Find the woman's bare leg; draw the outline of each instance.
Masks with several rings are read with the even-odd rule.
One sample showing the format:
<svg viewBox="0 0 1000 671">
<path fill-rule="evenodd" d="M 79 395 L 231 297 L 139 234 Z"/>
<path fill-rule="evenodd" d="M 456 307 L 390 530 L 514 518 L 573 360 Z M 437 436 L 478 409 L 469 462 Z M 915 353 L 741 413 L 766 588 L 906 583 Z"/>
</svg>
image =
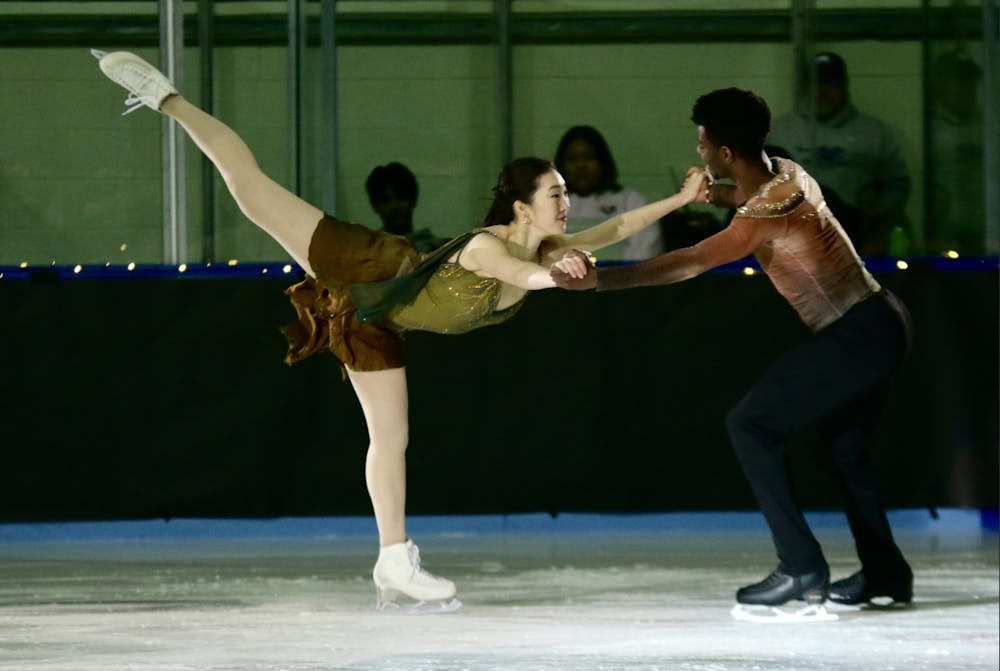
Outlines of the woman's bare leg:
<svg viewBox="0 0 1000 671">
<path fill-rule="evenodd" d="M 313 272 L 307 260 L 310 241 L 323 212 L 282 187 L 261 171 L 253 155 L 243 140 L 227 125 L 193 105 L 180 95 L 173 95 L 165 99 L 159 111 L 177 120 L 194 142 L 217 168 L 241 210 L 250 220 L 273 237 L 310 276 Z"/>
<path fill-rule="evenodd" d="M 366 481 L 374 512 L 381 547 L 403 542 L 406 538 L 405 521 L 406 478 L 405 453 L 408 441 L 408 396 L 405 368 L 397 368 L 382 371 L 364 372 L 348 370 L 348 374 L 362 408 L 368 428 L 370 440 L 366 461 Z"/>
<path fill-rule="evenodd" d="M 402 593 L 422 604 L 430 604 L 431 609 L 438 612 L 454 610 L 461 605 L 454 597 L 456 592 L 455 584 L 421 569 L 418 548 L 406 537 L 405 522 L 406 475 L 405 455 L 408 439 L 408 401 L 405 368 L 369 372 L 347 371 L 363 410 L 369 430 L 370 442 L 366 460 L 366 479 L 379 533 L 380 551 L 373 572 L 378 609 L 386 607 Z"/>
</svg>

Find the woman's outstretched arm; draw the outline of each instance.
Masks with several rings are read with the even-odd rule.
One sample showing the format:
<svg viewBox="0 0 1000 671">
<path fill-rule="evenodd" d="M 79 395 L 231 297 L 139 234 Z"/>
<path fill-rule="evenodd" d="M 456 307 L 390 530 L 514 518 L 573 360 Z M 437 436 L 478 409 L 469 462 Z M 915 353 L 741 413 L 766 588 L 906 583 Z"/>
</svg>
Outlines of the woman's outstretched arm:
<svg viewBox="0 0 1000 671">
<path fill-rule="evenodd" d="M 504 241 L 492 235 L 482 234 L 473 237 L 461 254 L 460 262 L 463 267 L 483 277 L 495 278 L 505 283 L 527 290 L 533 290 L 549 288 L 556 286 L 550 275 L 549 269 L 535 262 L 519 259 L 511 255 Z"/>
<path fill-rule="evenodd" d="M 707 187 L 707 177 L 703 168 L 692 167 L 688 169 L 686 177 L 679 192 L 666 198 L 618 215 L 587 229 L 574 234 L 558 236 L 549 240 L 555 245 L 554 250 L 546 254 L 546 261 L 552 263 L 561 259 L 567 250 L 574 249 L 593 251 L 621 241 L 652 224 L 671 212 L 703 197 L 704 192 Z"/>
</svg>

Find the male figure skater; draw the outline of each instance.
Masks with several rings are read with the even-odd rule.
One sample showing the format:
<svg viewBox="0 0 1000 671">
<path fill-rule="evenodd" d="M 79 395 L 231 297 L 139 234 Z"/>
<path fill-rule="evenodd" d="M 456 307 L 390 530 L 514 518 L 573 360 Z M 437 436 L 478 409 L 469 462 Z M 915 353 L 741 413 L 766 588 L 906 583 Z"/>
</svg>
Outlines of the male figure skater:
<svg viewBox="0 0 1000 671">
<path fill-rule="evenodd" d="M 739 208 L 729 227 L 693 246 L 675 250 L 637 264 L 593 269 L 583 279 L 574 279 L 556 267 L 551 272 L 559 287 L 602 291 L 679 282 L 752 253 L 779 293 L 787 300 L 813 335 L 777 359 L 728 415 L 727 428 L 737 456 L 771 530 L 780 563 L 765 580 L 737 590 L 737 603 L 774 607 L 798 598 L 820 608 L 805 607 L 800 613 L 826 615 L 820 605 L 828 598 L 838 603 L 859 604 L 880 596 L 904 603 L 912 600 L 912 571 L 896 545 L 877 492 L 870 454 L 871 433 L 887 394 L 887 381 L 904 357 L 911 338 L 908 313 L 902 303 L 870 276 L 838 221 L 832 216 L 814 179 L 791 160 L 768 159 L 762 149 L 770 127 L 770 113 L 765 101 L 750 91 L 728 88 L 705 94 L 694 105 L 692 119 L 698 127 L 698 152 L 711 179 L 730 177 L 736 186 L 709 185 L 702 199 Z M 791 431 L 815 422 L 830 445 L 847 500 L 846 510 L 862 570 L 830 585 L 828 564 L 793 495 L 786 467 L 786 439 Z"/>
</svg>

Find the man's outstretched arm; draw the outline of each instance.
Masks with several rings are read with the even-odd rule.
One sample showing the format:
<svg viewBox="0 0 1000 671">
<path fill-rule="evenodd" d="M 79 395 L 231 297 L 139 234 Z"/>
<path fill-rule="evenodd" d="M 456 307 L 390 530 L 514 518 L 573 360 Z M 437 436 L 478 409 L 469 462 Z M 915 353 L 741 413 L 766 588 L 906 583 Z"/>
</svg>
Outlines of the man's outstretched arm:
<svg viewBox="0 0 1000 671">
<path fill-rule="evenodd" d="M 633 264 L 589 269 L 583 278 L 574 278 L 557 263 L 551 268 L 551 275 L 557 286 L 565 289 L 580 290 L 596 289 L 602 291 L 668 284 L 689 279 L 715 267 L 747 256 L 759 243 L 759 230 L 754 221 L 737 217 L 726 229 L 693 246 L 671 251 L 648 260 Z"/>
</svg>

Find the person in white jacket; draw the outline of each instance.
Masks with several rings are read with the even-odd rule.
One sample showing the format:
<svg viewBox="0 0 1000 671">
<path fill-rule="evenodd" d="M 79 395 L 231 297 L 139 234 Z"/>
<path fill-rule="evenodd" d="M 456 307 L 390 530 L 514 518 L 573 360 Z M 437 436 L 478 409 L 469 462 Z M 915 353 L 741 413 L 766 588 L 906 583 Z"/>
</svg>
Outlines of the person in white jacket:
<svg viewBox="0 0 1000 671">
<path fill-rule="evenodd" d="M 640 192 L 624 187 L 619 183 L 617 167 L 605 138 L 593 126 L 573 126 L 564 133 L 557 147 L 554 164 L 566 181 L 570 197 L 568 233 L 583 229 L 594 223 L 645 205 L 648 201 Z M 600 258 L 616 258 L 642 260 L 661 254 L 665 249 L 664 239 L 659 225 L 652 225 L 627 238 L 622 245 L 605 251 Z"/>
</svg>

